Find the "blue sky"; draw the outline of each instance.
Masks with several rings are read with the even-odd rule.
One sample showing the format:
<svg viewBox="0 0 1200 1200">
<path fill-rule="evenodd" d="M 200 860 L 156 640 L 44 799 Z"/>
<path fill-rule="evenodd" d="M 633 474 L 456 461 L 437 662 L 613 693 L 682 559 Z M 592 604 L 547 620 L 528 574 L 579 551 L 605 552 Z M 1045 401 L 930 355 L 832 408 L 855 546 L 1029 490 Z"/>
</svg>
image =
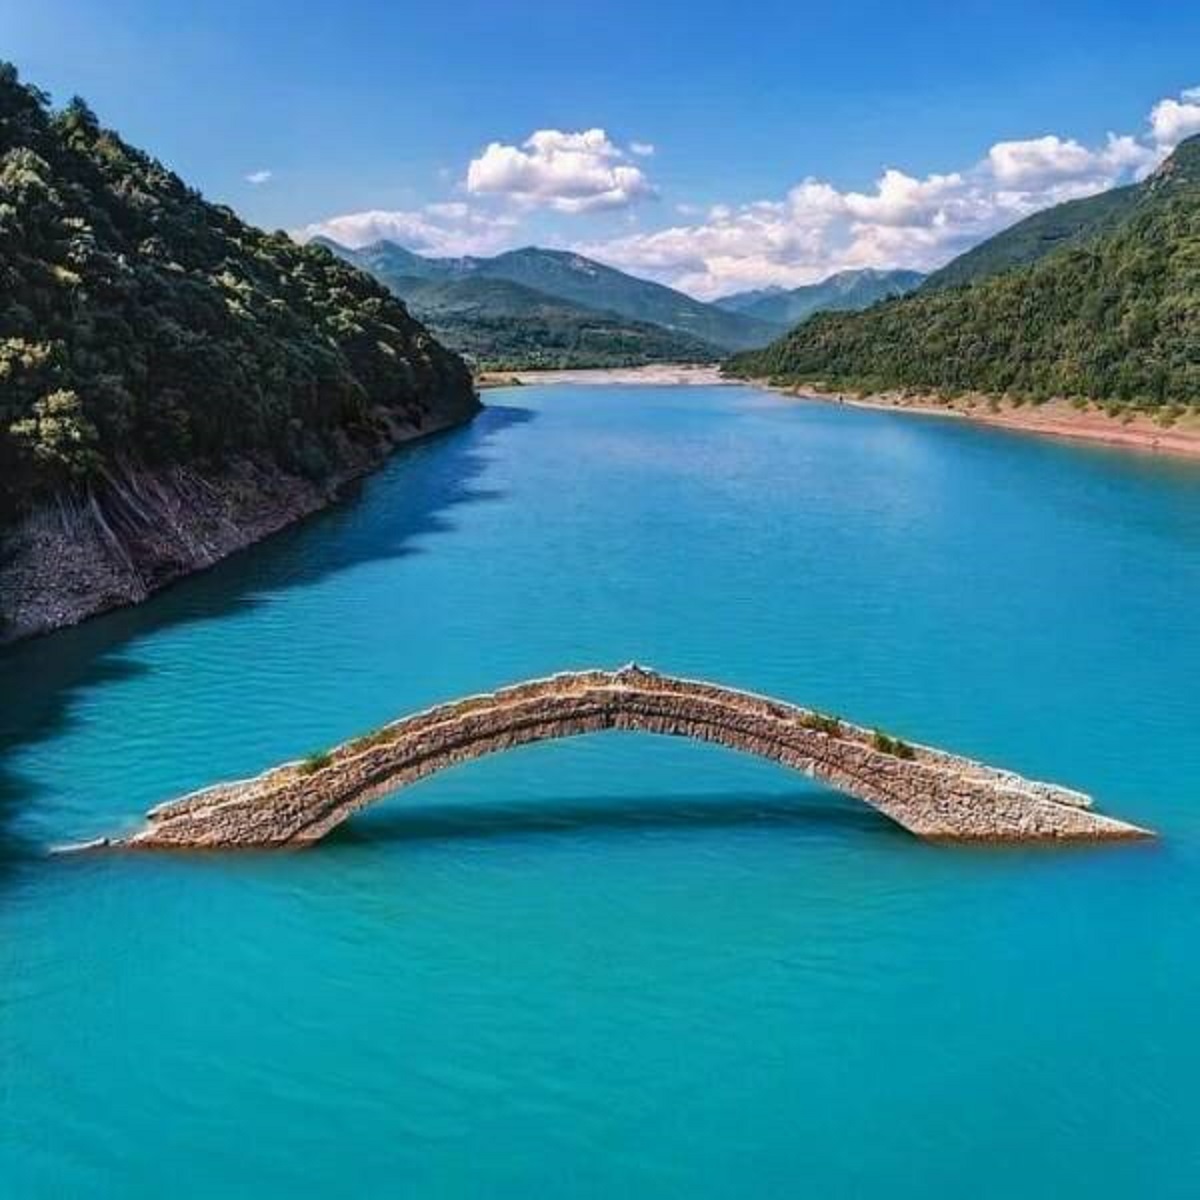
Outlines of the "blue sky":
<svg viewBox="0 0 1200 1200">
<path fill-rule="evenodd" d="M 0 0 L 0 53 L 60 101 L 79 91 L 109 124 L 257 224 L 294 230 L 321 227 L 355 241 L 384 232 L 425 252 L 487 251 L 532 242 L 573 247 L 705 295 L 761 283 L 800 283 L 846 265 L 930 266 L 1035 207 L 1141 175 L 1180 137 L 1200 126 L 1200 5 L 1143 3 L 869 4 L 610 2 L 300 3 L 150 0 Z"/>
</svg>

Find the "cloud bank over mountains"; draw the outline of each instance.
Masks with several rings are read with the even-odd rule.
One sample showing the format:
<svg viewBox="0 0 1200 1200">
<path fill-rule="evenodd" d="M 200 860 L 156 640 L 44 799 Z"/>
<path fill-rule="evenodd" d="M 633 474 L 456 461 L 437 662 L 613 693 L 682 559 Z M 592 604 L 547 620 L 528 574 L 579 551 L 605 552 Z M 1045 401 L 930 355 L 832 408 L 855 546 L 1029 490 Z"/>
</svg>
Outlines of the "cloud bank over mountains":
<svg viewBox="0 0 1200 1200">
<path fill-rule="evenodd" d="M 1200 131 L 1200 87 L 1157 101 L 1141 134 L 1111 134 L 1097 147 L 1053 134 L 994 143 L 972 166 L 918 177 L 888 165 L 868 191 L 840 190 L 815 176 L 798 181 L 784 196 L 697 211 L 680 198 L 674 212 L 694 214 L 684 223 L 607 238 L 581 233 L 564 241 L 570 248 L 632 272 L 656 278 L 703 297 L 770 284 L 798 287 L 841 269 L 864 267 L 934 268 L 994 232 L 1039 209 L 1146 176 L 1182 139 Z M 307 226 L 299 236 L 322 234 L 356 247 L 385 236 L 426 254 L 487 254 L 532 240 L 527 226 L 540 212 L 572 219 L 628 210 L 660 195 L 644 168 L 657 151 L 651 143 L 634 141 L 623 148 L 600 127 L 581 131 L 537 130 L 518 146 L 494 141 L 471 160 L 457 189 L 460 199 L 415 210 L 356 212 Z"/>
<path fill-rule="evenodd" d="M 523 219 L 540 210 L 570 216 L 623 209 L 658 196 L 642 168 L 633 163 L 630 156 L 645 159 L 655 155 L 653 144 L 634 141 L 625 150 L 612 141 L 602 127 L 572 133 L 548 128 L 534 132 L 519 146 L 494 141 L 470 162 L 455 191 L 468 199 L 428 204 L 415 210 L 372 210 L 336 216 L 298 230 L 299 237 L 325 236 L 355 248 L 383 238 L 394 240 L 419 253 L 444 256 L 493 254 L 518 242 Z"/>
<path fill-rule="evenodd" d="M 431 256 L 489 255 L 511 247 L 519 238 L 520 221 L 512 214 L 477 212 L 466 202 L 431 203 L 415 210 L 370 210 L 337 216 L 311 224 L 294 233 L 302 241 L 321 235 L 352 248 L 359 248 L 384 239 L 394 241 L 418 253 Z"/>
<path fill-rule="evenodd" d="M 965 169 L 918 178 L 889 166 L 869 191 L 840 191 L 817 178 L 804 179 L 780 199 L 711 208 L 700 221 L 583 245 L 578 249 L 624 269 L 647 274 L 704 297 L 769 284 L 796 286 L 820 279 L 837 270 L 861 267 L 906 267 L 927 271 L 1034 211 L 1145 176 L 1184 138 L 1200 131 L 1200 89 L 1191 89 L 1178 97 L 1160 100 L 1149 113 L 1146 132 L 1139 136 L 1110 134 L 1098 148 L 1054 135 L 995 143 L 977 163 Z"/>
</svg>

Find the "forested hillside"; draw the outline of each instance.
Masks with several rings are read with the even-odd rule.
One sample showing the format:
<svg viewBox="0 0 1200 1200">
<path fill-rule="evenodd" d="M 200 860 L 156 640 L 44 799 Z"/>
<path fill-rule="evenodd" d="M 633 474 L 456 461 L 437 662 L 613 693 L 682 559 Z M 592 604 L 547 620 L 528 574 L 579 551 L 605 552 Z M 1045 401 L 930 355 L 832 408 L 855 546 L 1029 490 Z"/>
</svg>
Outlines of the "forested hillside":
<svg viewBox="0 0 1200 1200">
<path fill-rule="evenodd" d="M 1200 402 L 1200 136 L 1186 140 L 1152 177 L 1137 188 L 1135 200 L 1122 220 L 1101 234 L 1063 248 L 1026 267 L 1009 270 L 966 286 L 919 292 L 860 314 L 819 314 L 763 351 L 736 355 L 727 366 L 731 373 L 869 391 L 900 387 L 950 395 L 971 391 L 1039 400 L 1055 396 L 1162 405 Z"/>
<path fill-rule="evenodd" d="M 446 345 L 465 356 L 478 369 L 503 370 L 631 366 L 660 362 L 712 362 L 721 356 L 716 347 L 690 335 L 562 299 L 502 277 L 494 277 L 474 269 L 481 259 L 428 260 L 387 241 L 355 251 L 324 239 L 313 240 L 369 272 L 388 287 Z"/>
<path fill-rule="evenodd" d="M 65 625 L 113 606 L 143 599 L 165 583 L 213 562 L 329 503 L 344 483 L 377 465 L 402 440 L 466 420 L 479 409 L 470 374 L 461 358 L 447 351 L 378 282 L 320 250 L 248 226 L 227 208 L 211 204 L 162 165 L 105 128 L 78 98 L 56 113 L 40 90 L 21 83 L 14 68 L 0 63 L 0 641 Z"/>
<path fill-rule="evenodd" d="M 243 223 L 231 210 L 211 204 L 152 158 L 126 144 L 77 99 L 53 113 L 43 93 L 20 82 L 13 66 L 0 64 L 0 522 L 41 498 L 104 483 L 138 466 L 220 463 L 245 452 L 315 478 L 330 470 L 348 443 L 379 441 L 395 421 L 416 428 L 463 417 L 475 408 L 470 376 L 461 360 L 444 350 L 381 285 L 322 251 L 299 246 L 283 233 L 266 234 Z"/>
</svg>

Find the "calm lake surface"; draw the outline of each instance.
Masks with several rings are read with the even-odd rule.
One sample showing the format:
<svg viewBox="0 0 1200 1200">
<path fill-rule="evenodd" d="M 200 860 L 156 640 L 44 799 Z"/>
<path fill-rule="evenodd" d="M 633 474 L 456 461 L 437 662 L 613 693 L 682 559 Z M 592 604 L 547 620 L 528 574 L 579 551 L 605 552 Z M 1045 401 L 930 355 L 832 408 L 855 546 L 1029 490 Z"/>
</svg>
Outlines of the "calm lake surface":
<svg viewBox="0 0 1200 1200">
<path fill-rule="evenodd" d="M 7 1197 L 594 1197 L 1193 1198 L 1200 1189 L 1200 467 L 891 414 L 792 403 L 745 388 L 557 387 L 497 391 L 475 425 L 402 453 L 352 501 L 151 601 L 0 656 L 0 1193 Z M 778 695 L 1094 793 L 1102 809 L 1160 830 L 1159 844 L 1061 850 L 927 847 L 871 811 L 773 765 L 679 740 L 617 733 L 526 748 L 447 772 L 361 814 L 325 845 L 299 853 L 48 858 L 48 845 L 127 829 L 152 803 L 303 754 L 431 703 L 563 668 L 630 661 Z"/>
</svg>

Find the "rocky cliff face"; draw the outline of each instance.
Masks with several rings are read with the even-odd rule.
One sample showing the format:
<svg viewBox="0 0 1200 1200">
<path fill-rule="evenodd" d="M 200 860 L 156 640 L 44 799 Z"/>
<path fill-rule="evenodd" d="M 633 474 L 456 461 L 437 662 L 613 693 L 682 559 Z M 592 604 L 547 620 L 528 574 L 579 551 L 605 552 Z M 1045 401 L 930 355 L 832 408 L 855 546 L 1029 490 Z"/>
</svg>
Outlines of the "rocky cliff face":
<svg viewBox="0 0 1200 1200">
<path fill-rule="evenodd" d="M 178 579 L 202 569 L 336 502 L 346 485 L 380 466 L 394 446 L 465 423 L 480 409 L 474 394 L 468 393 L 438 406 L 420 423 L 394 422 L 377 442 L 341 445 L 337 469 L 318 481 L 282 469 L 271 460 L 240 456 L 216 470 L 179 467 L 128 473 L 102 490 L 61 496 L 39 504 L 0 533 L 0 644 L 62 628 L 116 607 L 139 602 Z"/>
</svg>

